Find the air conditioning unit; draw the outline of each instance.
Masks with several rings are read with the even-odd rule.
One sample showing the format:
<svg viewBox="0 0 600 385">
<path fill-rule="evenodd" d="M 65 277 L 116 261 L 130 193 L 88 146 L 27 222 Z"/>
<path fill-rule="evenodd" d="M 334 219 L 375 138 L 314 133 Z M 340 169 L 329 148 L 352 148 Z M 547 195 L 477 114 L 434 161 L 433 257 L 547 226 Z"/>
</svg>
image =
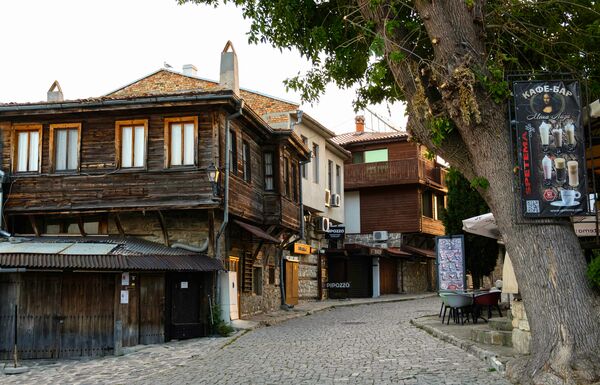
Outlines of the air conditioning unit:
<svg viewBox="0 0 600 385">
<path fill-rule="evenodd" d="M 386 249 L 388 248 L 388 244 L 386 243 L 377 243 L 372 245 L 374 246 L 372 247 L 377 248 Z"/>
<path fill-rule="evenodd" d="M 331 191 L 329 189 L 325 189 L 325 205 L 326 207 L 330 207 L 331 197 Z"/>
<path fill-rule="evenodd" d="M 341 198 L 340 194 L 332 194 L 331 199 L 331 207 L 340 207 L 341 203 Z"/>
<path fill-rule="evenodd" d="M 387 241 L 388 239 L 388 232 L 386 231 L 374 231 L 373 234 L 373 239 L 376 241 Z"/>
<path fill-rule="evenodd" d="M 326 217 L 317 217 L 315 221 L 315 228 L 317 232 L 327 232 L 329 231 L 330 223 L 330 219 Z"/>
</svg>

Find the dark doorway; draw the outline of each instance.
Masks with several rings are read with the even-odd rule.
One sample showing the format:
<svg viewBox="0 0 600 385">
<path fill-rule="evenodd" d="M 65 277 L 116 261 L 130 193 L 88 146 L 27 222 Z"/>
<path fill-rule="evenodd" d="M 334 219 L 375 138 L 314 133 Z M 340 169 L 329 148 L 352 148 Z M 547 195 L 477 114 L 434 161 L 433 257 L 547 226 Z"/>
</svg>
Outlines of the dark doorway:
<svg viewBox="0 0 600 385">
<path fill-rule="evenodd" d="M 206 332 L 207 321 L 206 317 L 207 311 L 203 274 L 199 273 L 174 273 L 167 276 L 167 315 L 166 330 L 167 340 L 178 339 L 186 339 L 204 336 Z"/>
</svg>

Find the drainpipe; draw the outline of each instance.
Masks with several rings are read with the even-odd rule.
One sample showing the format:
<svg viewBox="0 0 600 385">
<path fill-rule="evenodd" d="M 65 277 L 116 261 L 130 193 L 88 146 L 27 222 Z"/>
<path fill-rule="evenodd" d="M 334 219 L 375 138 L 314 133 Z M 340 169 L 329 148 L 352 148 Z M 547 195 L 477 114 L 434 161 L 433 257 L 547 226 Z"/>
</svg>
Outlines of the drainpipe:
<svg viewBox="0 0 600 385">
<path fill-rule="evenodd" d="M 226 117 L 225 134 L 225 169 L 224 182 L 223 205 L 224 214 L 222 223 L 216 237 L 215 244 L 215 257 L 220 259 L 221 255 L 220 239 L 224 232 L 228 224 L 229 218 L 229 213 L 228 209 L 229 203 L 229 182 L 230 168 L 229 164 L 230 130 L 230 121 L 242 115 L 244 103 L 243 99 L 238 106 L 238 111 Z M 221 319 L 227 323 L 231 323 L 230 308 L 230 295 L 229 272 L 217 272 L 217 291 L 216 295 L 217 301 L 221 306 Z M 228 250 L 224 251 L 227 255 Z"/>
<path fill-rule="evenodd" d="M 13 235 L 3 229 L 4 225 L 3 220 L 3 208 L 4 204 L 3 199 L 3 185 L 6 179 L 4 171 L 0 170 L 0 236 L 7 238 L 9 238 Z"/>
<path fill-rule="evenodd" d="M 309 162 L 308 160 L 299 162 L 300 169 L 298 174 L 300 179 L 299 188 L 299 201 L 300 223 L 300 239 L 305 240 L 305 227 L 303 209 L 303 189 L 302 185 L 303 185 L 302 169 L 301 167 Z M 302 123 L 302 117 L 303 111 L 298 109 L 297 114 L 297 122 L 291 122 L 291 130 L 293 131 L 295 125 L 298 125 Z"/>
</svg>

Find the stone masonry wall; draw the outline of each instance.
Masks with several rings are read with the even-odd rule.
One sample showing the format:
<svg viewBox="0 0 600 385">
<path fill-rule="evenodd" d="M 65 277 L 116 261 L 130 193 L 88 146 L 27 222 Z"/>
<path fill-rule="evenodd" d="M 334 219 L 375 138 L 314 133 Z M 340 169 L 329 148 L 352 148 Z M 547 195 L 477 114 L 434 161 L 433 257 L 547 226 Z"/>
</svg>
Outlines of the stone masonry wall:
<svg viewBox="0 0 600 385">
<path fill-rule="evenodd" d="M 361 244 L 366 245 L 372 247 L 377 247 L 375 246 L 382 243 L 386 243 L 388 247 L 401 247 L 402 241 L 402 233 L 388 233 L 388 241 L 375 241 L 372 234 L 346 234 L 344 244 Z"/>
<path fill-rule="evenodd" d="M 428 287 L 428 264 L 423 264 L 417 261 L 403 261 L 403 276 L 400 272 L 400 266 L 398 276 L 399 278 L 398 287 L 403 288 L 405 293 L 419 293 L 427 291 Z M 402 287 L 402 279 L 404 281 Z"/>
<path fill-rule="evenodd" d="M 240 306 L 242 318 L 256 314 L 268 312 L 278 309 L 280 305 L 280 286 L 279 265 L 275 258 L 276 252 L 275 248 L 271 246 L 266 246 L 258 255 L 253 267 L 258 267 L 262 268 L 262 293 L 244 292 L 240 292 Z M 274 283 L 269 283 L 269 269 L 274 269 Z M 238 286 L 241 288 L 241 281 Z"/>
<path fill-rule="evenodd" d="M 521 354 L 530 354 L 530 347 L 531 333 L 523 302 L 519 301 L 513 300 L 511 304 L 512 323 L 513 327 L 512 338 L 513 347 L 515 351 Z"/>
</svg>

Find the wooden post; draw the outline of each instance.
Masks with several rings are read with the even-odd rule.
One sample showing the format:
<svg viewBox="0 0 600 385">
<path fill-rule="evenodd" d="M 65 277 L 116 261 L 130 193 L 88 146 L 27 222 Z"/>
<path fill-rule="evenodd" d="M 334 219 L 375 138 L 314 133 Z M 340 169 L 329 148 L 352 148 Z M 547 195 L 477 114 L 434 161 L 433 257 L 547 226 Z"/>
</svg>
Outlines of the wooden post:
<svg viewBox="0 0 600 385">
<path fill-rule="evenodd" d="M 18 341 L 17 337 L 18 323 L 18 306 L 19 305 L 15 304 L 14 321 L 14 350 L 13 354 L 14 362 L 14 368 L 17 368 L 18 364 L 18 350 L 17 345 Z"/>
</svg>

